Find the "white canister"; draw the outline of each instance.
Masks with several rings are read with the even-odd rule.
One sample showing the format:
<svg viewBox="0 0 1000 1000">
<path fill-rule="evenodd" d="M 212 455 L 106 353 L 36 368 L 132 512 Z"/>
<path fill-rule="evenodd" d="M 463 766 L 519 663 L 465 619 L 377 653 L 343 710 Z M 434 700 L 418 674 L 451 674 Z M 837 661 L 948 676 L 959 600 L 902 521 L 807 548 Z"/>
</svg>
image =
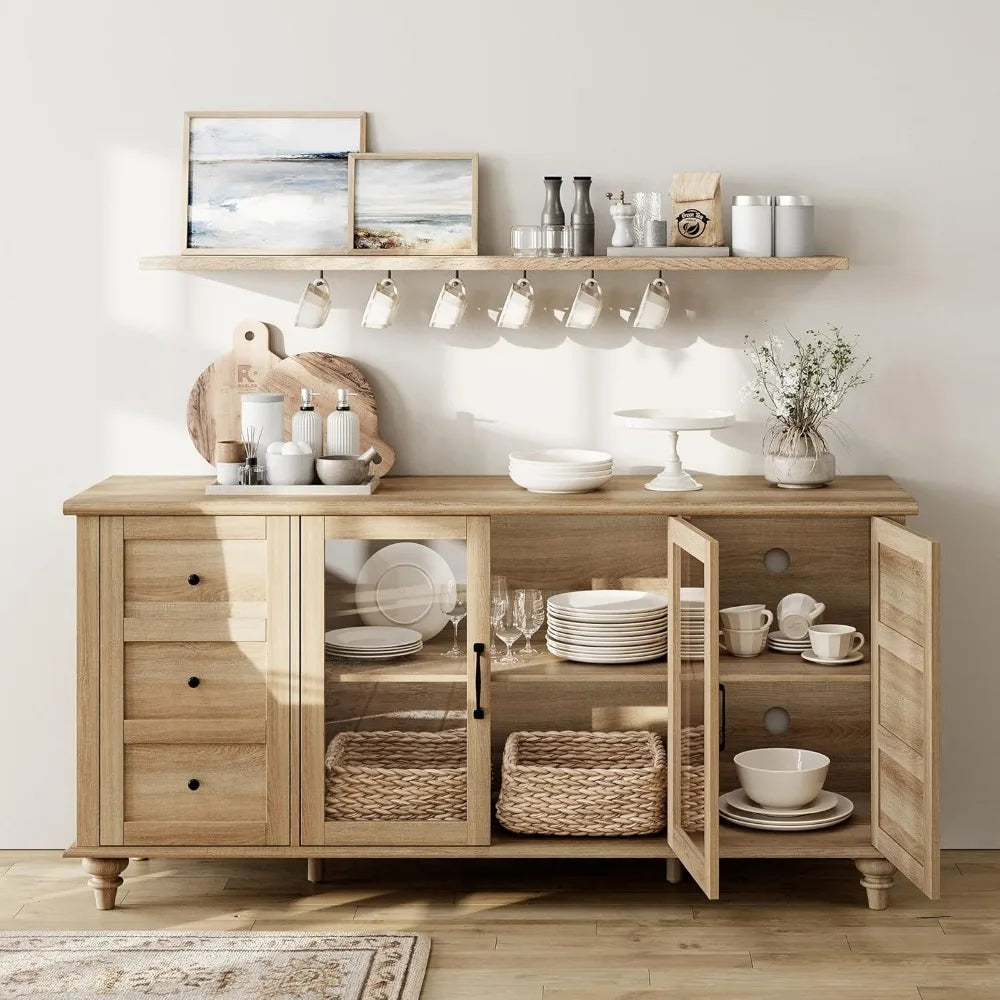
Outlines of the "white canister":
<svg viewBox="0 0 1000 1000">
<path fill-rule="evenodd" d="M 773 255 L 773 198 L 769 195 L 735 195 L 732 202 L 731 227 L 731 251 L 733 256 L 744 257 L 769 257 Z"/>
<path fill-rule="evenodd" d="M 262 470 L 266 470 L 267 448 L 272 442 L 283 442 L 284 404 L 284 395 L 280 393 L 241 393 L 241 427 L 244 437 L 257 441 L 257 461 Z"/>
<path fill-rule="evenodd" d="M 814 254 L 814 210 L 812 197 L 803 195 L 779 195 L 775 197 L 774 220 L 774 257 L 795 257 L 810 256 Z"/>
</svg>

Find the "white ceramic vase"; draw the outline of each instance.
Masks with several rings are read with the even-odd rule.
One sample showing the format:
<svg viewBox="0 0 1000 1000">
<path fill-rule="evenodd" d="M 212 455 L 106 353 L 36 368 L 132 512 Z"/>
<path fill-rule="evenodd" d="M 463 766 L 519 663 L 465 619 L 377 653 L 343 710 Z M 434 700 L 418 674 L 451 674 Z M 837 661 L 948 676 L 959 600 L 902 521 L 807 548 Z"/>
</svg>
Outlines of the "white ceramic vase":
<svg viewBox="0 0 1000 1000">
<path fill-rule="evenodd" d="M 765 480 L 782 488 L 797 489 L 819 488 L 834 481 L 836 471 L 834 455 L 827 450 L 817 455 L 788 455 L 776 453 L 765 454 L 764 467 Z"/>
</svg>

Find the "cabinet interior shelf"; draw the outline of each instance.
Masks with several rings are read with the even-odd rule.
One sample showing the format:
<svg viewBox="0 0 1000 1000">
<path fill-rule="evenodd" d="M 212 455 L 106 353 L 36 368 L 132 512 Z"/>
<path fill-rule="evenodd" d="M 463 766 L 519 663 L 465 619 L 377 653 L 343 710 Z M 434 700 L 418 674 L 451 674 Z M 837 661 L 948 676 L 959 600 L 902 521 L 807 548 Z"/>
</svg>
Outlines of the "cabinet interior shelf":
<svg viewBox="0 0 1000 1000">
<path fill-rule="evenodd" d="M 151 270 L 239 272 L 244 271 L 474 271 L 571 271 L 817 271 L 848 270 L 848 257 L 826 255 L 792 258 L 757 257 L 521 257 L 498 255 L 457 256 L 321 255 L 260 255 L 174 254 L 140 257 L 140 270 Z"/>
<path fill-rule="evenodd" d="M 491 667 L 491 679 L 494 686 L 527 683 L 667 683 L 666 659 L 628 665 L 595 665 L 564 661 L 550 654 L 536 636 L 535 643 L 539 655 L 508 667 L 494 661 Z M 419 683 L 464 684 L 467 680 L 464 661 L 447 659 L 441 655 L 450 643 L 450 635 L 447 644 L 438 638 L 429 642 L 419 654 L 401 660 L 368 663 L 328 657 L 326 667 L 328 683 Z M 768 651 L 755 658 L 741 658 L 720 654 L 719 669 L 721 683 L 793 683 L 797 682 L 870 683 L 870 665 L 867 660 L 847 666 L 827 666 L 809 663 L 797 656 Z"/>
</svg>

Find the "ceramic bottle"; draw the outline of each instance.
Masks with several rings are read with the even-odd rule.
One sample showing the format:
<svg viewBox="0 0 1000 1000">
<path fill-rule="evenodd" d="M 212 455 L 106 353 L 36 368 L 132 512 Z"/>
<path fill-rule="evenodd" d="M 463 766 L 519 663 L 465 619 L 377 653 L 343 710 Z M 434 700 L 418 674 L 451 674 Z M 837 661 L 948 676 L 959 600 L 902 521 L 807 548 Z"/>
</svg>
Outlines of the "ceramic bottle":
<svg viewBox="0 0 1000 1000">
<path fill-rule="evenodd" d="M 544 181 L 546 192 L 546 198 L 541 217 L 541 223 L 542 227 L 557 225 L 565 225 L 565 214 L 561 203 L 560 192 L 562 181 L 561 176 L 545 176 Z"/>
<path fill-rule="evenodd" d="M 590 198 L 591 176 L 574 176 L 575 200 L 571 214 L 572 246 L 574 256 L 594 256 L 595 230 L 594 213 Z"/>
<path fill-rule="evenodd" d="M 313 392 L 304 386 L 301 390 L 301 404 L 300 409 L 293 417 L 291 428 L 291 440 L 308 445 L 315 457 L 320 457 L 322 453 L 323 437 L 323 419 L 313 406 Z"/>
<path fill-rule="evenodd" d="M 326 433 L 327 440 L 325 455 L 330 456 L 357 456 L 360 452 L 360 424 L 358 415 L 351 410 L 348 401 L 348 390 L 338 389 L 338 407 L 328 415 Z"/>
</svg>

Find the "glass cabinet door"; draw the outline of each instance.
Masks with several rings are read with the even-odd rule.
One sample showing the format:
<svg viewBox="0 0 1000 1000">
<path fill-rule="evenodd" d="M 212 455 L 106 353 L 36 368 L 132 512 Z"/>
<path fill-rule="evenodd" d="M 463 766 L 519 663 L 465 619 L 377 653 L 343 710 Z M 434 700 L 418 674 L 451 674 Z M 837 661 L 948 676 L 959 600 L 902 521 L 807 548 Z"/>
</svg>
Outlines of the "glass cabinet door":
<svg viewBox="0 0 1000 1000">
<path fill-rule="evenodd" d="M 489 518 L 335 516 L 301 518 L 301 829 L 303 845 L 484 844 L 489 843 L 489 662 Z"/>
<path fill-rule="evenodd" d="M 683 865 L 709 898 L 718 899 L 719 867 L 718 770 L 719 758 L 718 561 L 718 542 L 680 518 L 670 517 L 668 527 L 668 560 L 670 583 L 668 673 L 669 700 L 668 795 L 668 842 Z"/>
</svg>

